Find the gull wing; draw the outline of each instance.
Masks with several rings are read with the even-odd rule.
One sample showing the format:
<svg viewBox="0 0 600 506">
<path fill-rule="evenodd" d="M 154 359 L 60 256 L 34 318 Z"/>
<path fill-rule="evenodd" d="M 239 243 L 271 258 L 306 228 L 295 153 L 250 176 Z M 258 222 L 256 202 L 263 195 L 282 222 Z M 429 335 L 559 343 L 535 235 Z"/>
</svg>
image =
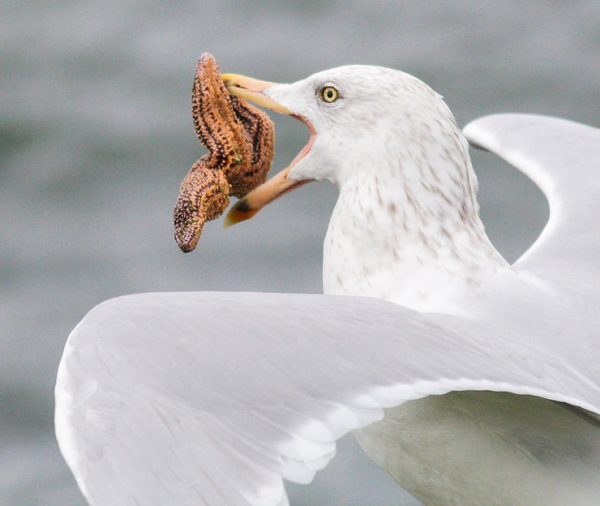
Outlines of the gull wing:
<svg viewBox="0 0 600 506">
<path fill-rule="evenodd" d="M 540 188 L 548 199 L 550 211 L 549 221 L 538 239 L 514 265 L 516 269 L 526 271 L 564 287 L 576 288 L 580 293 L 588 286 L 592 291 L 600 282 L 600 236 L 599 229 L 600 207 L 600 129 L 557 118 L 533 115 L 513 114 L 498 114 L 477 119 L 466 126 L 463 131 L 471 144 L 497 154 L 531 178 Z"/>
<path fill-rule="evenodd" d="M 93 506 L 288 505 L 282 478 L 305 484 L 335 455 L 335 441 L 351 430 L 362 428 L 383 417 L 383 409 L 409 400 L 456 390 L 493 390 L 536 395 L 564 401 L 600 414 L 600 393 L 595 382 L 577 373 L 565 357 L 502 331 L 481 330 L 453 317 L 427 315 L 376 299 L 316 295 L 187 292 L 132 295 L 107 301 L 94 308 L 70 334 L 60 365 L 56 389 L 56 430 L 60 447 L 84 494 Z"/>
</svg>

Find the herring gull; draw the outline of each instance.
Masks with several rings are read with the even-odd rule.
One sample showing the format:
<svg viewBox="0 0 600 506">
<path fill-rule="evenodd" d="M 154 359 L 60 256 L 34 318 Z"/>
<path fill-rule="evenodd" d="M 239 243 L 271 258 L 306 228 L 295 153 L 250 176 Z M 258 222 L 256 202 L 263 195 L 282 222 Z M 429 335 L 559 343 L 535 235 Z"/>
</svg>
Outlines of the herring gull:
<svg viewBox="0 0 600 506">
<path fill-rule="evenodd" d="M 273 199 L 309 180 L 328 180 L 340 189 L 324 244 L 324 295 L 195 292 L 136 294 L 108 300 L 91 310 L 69 336 L 58 372 L 56 391 L 56 431 L 60 448 L 84 495 L 92 506 L 288 505 L 283 479 L 305 484 L 335 456 L 336 440 L 353 430 L 365 452 L 426 506 L 593 506 L 600 500 L 600 242 L 600 130 L 561 119 L 519 114 L 495 115 L 476 120 L 461 131 L 441 97 L 418 79 L 396 70 L 365 66 L 347 66 L 321 72 L 292 84 L 274 84 L 232 74 L 222 76 L 230 92 L 302 120 L 311 132 L 309 141 L 289 167 L 238 202 L 228 217 L 229 224 L 248 218 Z M 507 160 L 537 183 L 549 199 L 550 219 L 538 239 L 518 261 L 510 266 L 490 243 L 480 219 L 467 140 Z"/>
</svg>

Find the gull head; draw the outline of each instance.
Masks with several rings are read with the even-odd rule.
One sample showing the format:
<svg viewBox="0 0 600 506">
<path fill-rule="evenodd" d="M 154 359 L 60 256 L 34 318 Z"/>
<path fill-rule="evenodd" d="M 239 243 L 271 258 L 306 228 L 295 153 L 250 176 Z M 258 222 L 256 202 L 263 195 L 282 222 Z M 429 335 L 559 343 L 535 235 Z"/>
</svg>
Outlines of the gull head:
<svg viewBox="0 0 600 506">
<path fill-rule="evenodd" d="M 425 157 L 436 153 L 415 153 L 415 146 L 425 146 L 428 138 L 434 145 L 436 136 L 441 139 L 450 134 L 458 139 L 461 135 L 451 113 L 440 96 L 419 79 L 398 70 L 374 66 L 350 65 L 323 71 L 291 84 L 272 83 L 234 74 L 223 74 L 223 80 L 231 93 L 277 112 L 292 116 L 306 124 L 310 134 L 308 142 L 285 169 L 239 201 L 230 211 L 226 220 L 226 226 L 251 218 L 265 205 L 282 195 L 310 181 L 323 180 L 331 182 L 341 188 L 356 176 L 367 171 L 381 171 L 381 180 L 400 175 L 402 159 Z"/>
<path fill-rule="evenodd" d="M 323 284 L 325 292 L 331 294 L 360 294 L 385 298 L 418 309 L 435 309 L 438 301 L 453 300 L 447 293 L 460 294 L 476 285 L 489 273 L 506 264 L 488 240 L 479 216 L 476 195 L 477 180 L 472 168 L 466 140 L 441 96 L 420 80 L 401 71 L 373 66 L 345 66 L 320 72 L 292 84 L 277 84 L 232 74 L 221 76 L 231 93 L 283 114 L 291 115 L 304 123 L 310 132 L 309 140 L 286 168 L 239 200 L 230 210 L 225 221 L 226 226 L 251 218 L 269 202 L 310 181 L 323 180 L 331 182 L 339 188 L 339 196 L 331 217 L 324 243 Z"/>
</svg>

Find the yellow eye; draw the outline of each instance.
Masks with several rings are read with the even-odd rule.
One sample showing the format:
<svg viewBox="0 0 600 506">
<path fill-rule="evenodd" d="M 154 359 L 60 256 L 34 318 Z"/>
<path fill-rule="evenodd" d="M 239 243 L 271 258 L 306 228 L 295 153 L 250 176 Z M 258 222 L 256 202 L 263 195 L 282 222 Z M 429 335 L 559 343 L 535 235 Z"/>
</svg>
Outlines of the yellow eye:
<svg viewBox="0 0 600 506">
<path fill-rule="evenodd" d="M 331 103 L 335 101 L 339 98 L 339 93 L 337 89 L 335 87 L 331 86 L 324 86 L 320 91 L 320 95 L 323 101 L 327 103 Z"/>
</svg>

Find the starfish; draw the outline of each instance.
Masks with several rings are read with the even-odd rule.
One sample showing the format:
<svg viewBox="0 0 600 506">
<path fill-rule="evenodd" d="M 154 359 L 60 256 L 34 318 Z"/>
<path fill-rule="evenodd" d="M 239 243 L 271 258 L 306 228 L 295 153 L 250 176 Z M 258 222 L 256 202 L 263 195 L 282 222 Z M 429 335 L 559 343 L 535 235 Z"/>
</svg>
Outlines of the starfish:
<svg viewBox="0 0 600 506">
<path fill-rule="evenodd" d="M 182 251 L 191 252 L 197 245 L 205 222 L 219 217 L 229 205 L 229 196 L 242 197 L 266 180 L 274 153 L 274 126 L 268 115 L 228 92 L 222 79 L 217 63 L 212 55 L 204 53 L 198 61 L 192 95 L 192 114 L 196 133 L 201 141 L 210 151 L 195 163 L 181 183 L 178 199 L 174 211 L 175 239 Z"/>
</svg>

